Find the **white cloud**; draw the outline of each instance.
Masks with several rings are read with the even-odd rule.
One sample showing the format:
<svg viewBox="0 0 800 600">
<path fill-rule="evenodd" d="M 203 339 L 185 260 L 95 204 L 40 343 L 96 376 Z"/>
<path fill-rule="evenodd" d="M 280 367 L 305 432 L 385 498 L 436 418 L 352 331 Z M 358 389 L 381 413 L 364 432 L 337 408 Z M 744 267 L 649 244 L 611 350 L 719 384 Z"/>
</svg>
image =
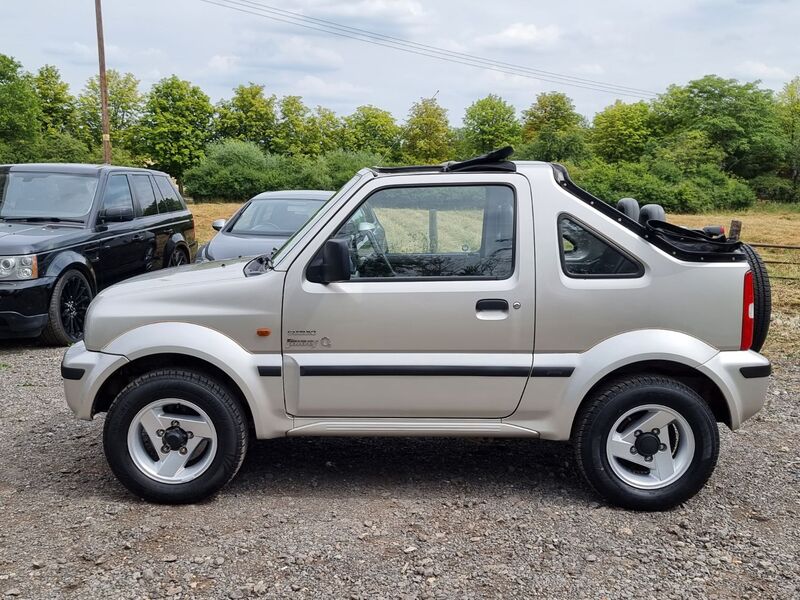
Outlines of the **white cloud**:
<svg viewBox="0 0 800 600">
<path fill-rule="evenodd" d="M 582 64 L 578 66 L 574 69 L 575 72 L 583 74 L 596 75 L 601 75 L 605 73 L 605 69 L 601 65 L 594 63 L 587 64 Z"/>
<path fill-rule="evenodd" d="M 220 55 L 218 54 L 211 57 L 207 64 L 208 68 L 214 71 L 226 73 L 237 70 L 239 63 L 239 57 L 234 55 Z"/>
<path fill-rule="evenodd" d="M 365 88 L 343 81 L 327 81 L 312 75 L 305 75 L 291 86 L 292 92 L 303 96 L 309 96 L 316 99 L 329 100 L 354 99 L 358 96 L 363 94 L 367 91 Z"/>
<path fill-rule="evenodd" d="M 525 48 L 551 46 L 559 40 L 562 32 L 556 25 L 549 25 L 541 27 L 531 23 L 515 23 L 500 32 L 478 38 L 479 44 L 486 47 L 503 48 Z"/>
<path fill-rule="evenodd" d="M 777 66 L 771 66 L 759 61 L 748 60 L 738 65 L 737 70 L 742 76 L 768 80 L 786 80 L 790 78 L 789 73 L 782 68 Z"/>
<path fill-rule="evenodd" d="M 275 53 L 263 58 L 262 62 L 276 65 L 300 67 L 312 67 L 318 69 L 331 69 L 339 67 L 343 61 L 340 54 L 328 47 L 318 46 L 301 37 L 294 36 L 276 43 Z"/>
<path fill-rule="evenodd" d="M 407 23 L 420 21 L 427 14 L 420 2 L 413 0 L 360 0 L 353 2 L 346 2 L 326 0 L 312 0 L 307 3 L 316 15 L 322 14 L 328 16 L 343 16 L 355 18 L 362 20 L 383 20 Z"/>
</svg>

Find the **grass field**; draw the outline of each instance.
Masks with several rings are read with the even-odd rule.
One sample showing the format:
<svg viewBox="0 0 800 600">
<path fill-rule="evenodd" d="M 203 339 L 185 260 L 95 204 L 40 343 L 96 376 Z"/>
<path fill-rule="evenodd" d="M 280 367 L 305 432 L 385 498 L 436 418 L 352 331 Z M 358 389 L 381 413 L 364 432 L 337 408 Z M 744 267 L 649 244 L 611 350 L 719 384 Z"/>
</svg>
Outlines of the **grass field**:
<svg viewBox="0 0 800 600">
<path fill-rule="evenodd" d="M 709 224 L 720 224 L 729 227 L 731 219 L 735 218 L 743 221 L 742 238 L 748 242 L 800 246 L 800 208 L 769 205 L 760 205 L 747 211 L 714 213 L 698 215 L 667 215 L 670 221 L 681 225 L 698 228 Z M 387 232 L 387 240 L 397 245 L 423 251 L 427 248 L 427 236 L 413 235 L 408 232 L 427 232 L 427 212 L 408 209 L 380 209 L 379 217 Z M 439 250 L 460 252 L 464 246 L 475 248 L 480 245 L 480 220 L 476 211 L 474 220 L 467 215 L 449 215 L 442 210 L 439 214 Z M 201 243 L 207 242 L 215 233 L 211 228 L 211 222 L 217 218 L 229 218 L 240 205 L 233 203 L 204 203 L 189 205 L 195 217 L 197 237 Z M 792 281 L 773 279 L 773 301 L 776 310 L 791 315 L 800 314 L 800 280 Z M 800 262 L 800 251 L 786 251 L 762 249 L 761 253 L 765 259 Z M 785 265 L 770 265 L 771 273 L 800 277 L 800 267 Z"/>
</svg>

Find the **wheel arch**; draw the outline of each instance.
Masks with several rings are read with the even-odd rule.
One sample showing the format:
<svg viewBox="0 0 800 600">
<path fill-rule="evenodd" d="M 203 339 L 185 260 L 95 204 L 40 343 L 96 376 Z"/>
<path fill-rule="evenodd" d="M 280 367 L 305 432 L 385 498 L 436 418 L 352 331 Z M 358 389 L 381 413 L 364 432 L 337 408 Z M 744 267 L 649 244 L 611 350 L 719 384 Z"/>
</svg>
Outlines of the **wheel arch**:
<svg viewBox="0 0 800 600">
<path fill-rule="evenodd" d="M 179 248 L 185 251 L 188 262 L 191 262 L 193 257 L 187 241 L 181 233 L 174 233 L 166 243 L 162 259 L 163 267 L 167 267 L 169 264 L 169 260 L 174 250 Z"/>
<path fill-rule="evenodd" d="M 50 260 L 45 272 L 46 276 L 57 278 L 70 269 L 75 269 L 80 271 L 87 279 L 92 289 L 92 294 L 95 295 L 98 290 L 98 285 L 96 275 L 91 263 L 86 257 L 79 253 L 72 250 L 66 250 L 58 253 L 55 257 Z"/>
</svg>

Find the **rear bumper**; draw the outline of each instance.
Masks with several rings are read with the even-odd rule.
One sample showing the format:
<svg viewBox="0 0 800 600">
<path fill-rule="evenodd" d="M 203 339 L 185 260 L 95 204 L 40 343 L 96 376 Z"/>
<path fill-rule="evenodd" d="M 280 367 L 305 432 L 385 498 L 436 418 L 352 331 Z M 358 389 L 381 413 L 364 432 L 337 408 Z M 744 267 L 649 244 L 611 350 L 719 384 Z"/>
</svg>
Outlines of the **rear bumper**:
<svg viewBox="0 0 800 600">
<path fill-rule="evenodd" d="M 101 386 L 108 378 L 113 373 L 128 361 L 124 356 L 86 350 L 84 343 L 81 341 L 68 348 L 62 361 L 61 370 L 64 385 L 67 404 L 79 419 L 90 420 L 93 416 L 94 401 Z"/>
<path fill-rule="evenodd" d="M 721 389 L 727 401 L 731 417 L 731 428 L 735 430 L 740 427 L 742 423 L 754 415 L 764 406 L 771 370 L 769 360 L 754 351 L 724 351 L 717 354 L 698 369 L 711 378 Z"/>
<path fill-rule="evenodd" d="M 53 277 L 42 277 L 33 280 L 23 281 L 8 281 L 0 282 L 0 338 L 33 337 L 38 336 L 47 324 L 50 298 L 54 281 Z"/>
</svg>

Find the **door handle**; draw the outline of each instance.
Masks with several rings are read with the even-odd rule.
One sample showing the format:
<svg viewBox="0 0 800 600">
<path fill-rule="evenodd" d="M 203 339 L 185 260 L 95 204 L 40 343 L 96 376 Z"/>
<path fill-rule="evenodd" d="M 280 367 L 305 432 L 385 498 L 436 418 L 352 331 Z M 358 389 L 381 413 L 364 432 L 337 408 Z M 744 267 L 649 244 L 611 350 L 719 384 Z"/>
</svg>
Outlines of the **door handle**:
<svg viewBox="0 0 800 600">
<path fill-rule="evenodd" d="M 501 299 L 483 299 L 476 302 L 476 311 L 480 312 L 485 311 L 508 311 L 509 307 L 508 301 Z"/>
<path fill-rule="evenodd" d="M 140 241 L 144 239 L 144 234 L 135 234 L 132 239 L 135 241 Z"/>
<path fill-rule="evenodd" d="M 175 229 L 170 228 L 163 231 L 166 235 L 170 235 L 173 234 L 174 230 Z"/>
</svg>

